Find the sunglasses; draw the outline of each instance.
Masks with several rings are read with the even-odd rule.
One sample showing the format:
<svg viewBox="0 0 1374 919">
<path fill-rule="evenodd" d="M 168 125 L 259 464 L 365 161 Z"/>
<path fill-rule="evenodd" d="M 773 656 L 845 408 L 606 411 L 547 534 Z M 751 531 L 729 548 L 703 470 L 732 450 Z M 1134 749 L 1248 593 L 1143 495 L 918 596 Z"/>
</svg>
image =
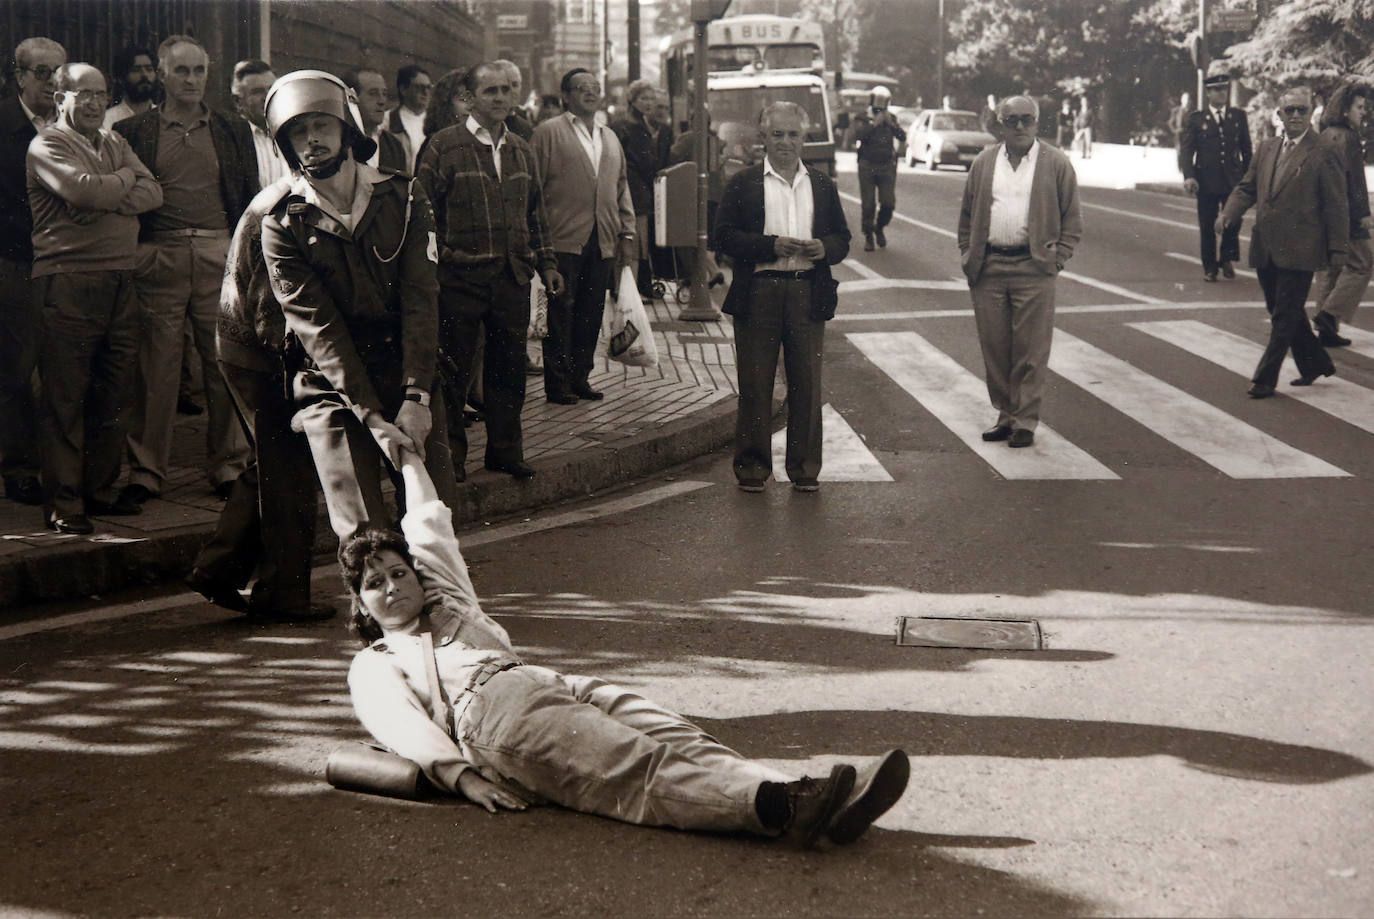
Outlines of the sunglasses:
<svg viewBox="0 0 1374 919">
<path fill-rule="evenodd" d="M 1029 127 L 1035 124 L 1037 120 L 1036 115 L 1027 114 L 1022 115 L 1009 115 L 1003 116 L 999 119 L 1001 124 L 1009 128 L 1024 127 Z"/>
<path fill-rule="evenodd" d="M 1281 108 L 1282 114 L 1294 116 L 1307 114 L 1310 110 L 1307 106 L 1289 106 Z"/>
</svg>

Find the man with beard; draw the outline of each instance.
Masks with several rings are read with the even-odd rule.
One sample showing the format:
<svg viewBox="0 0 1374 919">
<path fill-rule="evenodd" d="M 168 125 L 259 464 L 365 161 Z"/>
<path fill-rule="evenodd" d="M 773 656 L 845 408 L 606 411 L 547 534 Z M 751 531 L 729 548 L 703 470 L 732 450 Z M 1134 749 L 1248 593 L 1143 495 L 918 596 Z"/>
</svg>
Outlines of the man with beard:
<svg viewBox="0 0 1374 919">
<path fill-rule="evenodd" d="M 422 184 L 404 176 L 384 174 L 365 164 L 375 149 L 349 112 L 345 82 L 323 71 L 303 70 L 283 76 L 267 94 L 266 119 L 284 157 L 297 175 L 262 220 L 262 249 L 273 291 L 284 312 L 291 339 L 286 360 L 295 412 L 292 426 L 306 434 L 324 492 L 331 524 L 340 539 L 351 537 L 364 524 L 380 525 L 392 519 L 381 494 L 381 460 L 385 453 L 398 468 L 400 448 L 415 450 L 422 458 L 445 504 L 452 508 L 453 475 L 441 392 L 436 385 L 438 323 L 437 246 L 432 212 Z"/>
<path fill-rule="evenodd" d="M 113 74 L 119 81 L 120 101 L 106 111 L 102 126 L 104 130 L 111 130 L 117 122 L 148 111 L 155 107 L 155 98 L 159 89 L 156 64 L 151 51 L 145 48 L 124 48 L 114 62 Z"/>
</svg>

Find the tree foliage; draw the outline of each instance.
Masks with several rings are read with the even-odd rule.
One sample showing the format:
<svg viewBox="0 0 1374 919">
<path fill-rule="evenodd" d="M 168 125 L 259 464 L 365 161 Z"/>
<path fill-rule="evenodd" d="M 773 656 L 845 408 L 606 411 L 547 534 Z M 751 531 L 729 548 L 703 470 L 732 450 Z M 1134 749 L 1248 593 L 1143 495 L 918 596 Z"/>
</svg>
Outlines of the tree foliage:
<svg viewBox="0 0 1374 919">
<path fill-rule="evenodd" d="M 1259 25 L 1251 38 L 1228 49 L 1227 56 L 1232 65 L 1251 82 L 1271 89 L 1288 83 L 1307 82 L 1325 89 L 1349 77 L 1374 78 L 1374 0 L 1291 0 L 1275 8 Z"/>
</svg>

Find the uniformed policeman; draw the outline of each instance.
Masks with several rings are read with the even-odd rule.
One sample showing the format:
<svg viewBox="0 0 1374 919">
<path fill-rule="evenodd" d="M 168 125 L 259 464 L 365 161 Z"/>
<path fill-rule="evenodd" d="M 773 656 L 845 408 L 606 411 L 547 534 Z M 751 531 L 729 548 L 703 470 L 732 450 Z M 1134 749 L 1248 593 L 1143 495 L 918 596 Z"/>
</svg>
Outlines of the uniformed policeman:
<svg viewBox="0 0 1374 919">
<path fill-rule="evenodd" d="M 283 309 L 296 365 L 291 384 L 296 413 L 292 425 L 306 433 L 324 491 L 332 527 L 342 540 L 370 521 L 383 526 L 391 522 L 381 492 L 381 458 L 385 454 L 395 462 L 401 447 L 418 450 L 443 498 L 451 508 L 455 482 L 436 372 L 437 336 L 437 248 L 432 210 L 421 186 L 412 180 L 365 165 L 376 145 L 362 133 L 347 105 L 345 83 L 322 71 L 295 71 L 276 80 L 266 99 L 266 117 L 271 133 L 296 177 L 262 221 L 263 249 L 273 289 Z"/>
<path fill-rule="evenodd" d="M 1187 193 L 1196 196 L 1204 280 L 1216 282 L 1219 266 L 1223 277 L 1235 278 L 1233 263 L 1240 258 L 1239 221 L 1227 227 L 1222 235 L 1219 254 L 1214 226 L 1219 211 L 1233 188 L 1245 174 L 1252 155 L 1251 141 L 1246 114 L 1243 110 L 1229 105 L 1230 76 L 1215 72 L 1205 80 L 1206 103 L 1203 108 L 1187 115 L 1179 141 L 1179 166 Z"/>
</svg>

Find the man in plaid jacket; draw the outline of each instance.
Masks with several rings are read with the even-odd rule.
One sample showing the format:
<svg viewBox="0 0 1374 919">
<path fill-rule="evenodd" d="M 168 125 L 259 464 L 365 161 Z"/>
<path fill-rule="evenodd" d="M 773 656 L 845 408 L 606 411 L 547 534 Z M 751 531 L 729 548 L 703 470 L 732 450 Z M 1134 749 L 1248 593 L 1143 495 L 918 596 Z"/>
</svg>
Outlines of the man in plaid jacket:
<svg viewBox="0 0 1374 919">
<path fill-rule="evenodd" d="M 523 480 L 536 474 L 523 458 L 521 416 L 525 395 L 525 336 L 529 321 L 531 279 L 537 270 L 551 297 L 561 296 L 564 286 L 548 236 L 534 157 L 528 144 L 504 126 L 515 98 L 507 69 L 486 61 L 474 67 L 463 79 L 461 94 L 471 113 L 466 120 L 431 135 L 416 172 L 433 205 L 439 246 L 439 281 L 440 347 L 453 364 L 452 391 L 466 393 L 479 334 L 485 334 L 483 385 L 487 440 L 484 467 Z M 460 421 L 450 427 L 456 476 L 463 480 L 467 449 L 466 436 Z"/>
</svg>

